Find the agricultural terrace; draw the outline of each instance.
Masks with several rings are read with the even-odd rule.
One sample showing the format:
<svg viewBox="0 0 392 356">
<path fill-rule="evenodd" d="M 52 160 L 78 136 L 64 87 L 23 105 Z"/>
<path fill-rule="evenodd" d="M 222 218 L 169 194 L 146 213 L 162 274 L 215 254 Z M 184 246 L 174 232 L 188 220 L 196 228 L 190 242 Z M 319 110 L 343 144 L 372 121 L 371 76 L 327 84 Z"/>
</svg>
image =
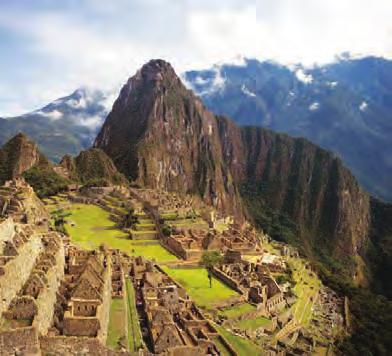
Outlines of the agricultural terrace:
<svg viewBox="0 0 392 356">
<path fill-rule="evenodd" d="M 289 263 L 293 271 L 293 278 L 296 284 L 293 290 L 297 297 L 296 303 L 292 306 L 292 310 L 295 320 L 300 324 L 307 326 L 311 319 L 313 306 L 316 300 L 318 292 L 321 286 L 321 283 L 316 274 L 309 269 L 306 269 L 305 263 L 302 259 L 292 258 Z"/>
<path fill-rule="evenodd" d="M 212 288 L 210 288 L 207 271 L 203 268 L 171 268 L 165 265 L 163 268 L 165 272 L 181 285 L 182 287 L 186 289 L 188 294 L 197 305 L 203 308 L 209 309 L 222 302 L 232 297 L 237 297 L 238 293 L 233 290 L 214 277 L 212 281 Z"/>
<path fill-rule="evenodd" d="M 130 240 L 127 234 L 118 229 L 115 223 L 110 218 L 110 213 L 98 206 L 86 204 L 71 204 L 67 210 L 71 215 L 66 218 L 67 222 L 65 226 L 67 232 L 70 236 L 73 243 L 84 249 L 94 249 L 103 244 L 107 245 L 109 248 L 118 249 L 129 254 L 131 256 L 142 256 L 148 259 L 154 260 L 158 262 L 165 262 L 177 260 L 177 258 L 160 245 L 158 240 Z"/>
</svg>

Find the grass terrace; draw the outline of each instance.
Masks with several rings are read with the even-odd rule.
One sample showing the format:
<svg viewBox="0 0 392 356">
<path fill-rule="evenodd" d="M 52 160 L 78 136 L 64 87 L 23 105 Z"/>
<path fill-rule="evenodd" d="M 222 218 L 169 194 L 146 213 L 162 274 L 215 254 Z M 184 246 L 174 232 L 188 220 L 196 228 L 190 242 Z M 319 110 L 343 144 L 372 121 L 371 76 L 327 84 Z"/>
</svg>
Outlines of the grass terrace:
<svg viewBox="0 0 392 356">
<path fill-rule="evenodd" d="M 128 327 L 128 338 L 131 352 L 137 351 L 142 345 L 142 339 L 139 322 L 138 318 L 138 314 L 136 309 L 134 288 L 130 280 L 126 278 L 127 305 Z"/>
<path fill-rule="evenodd" d="M 308 324 L 311 319 L 312 315 L 312 310 L 313 304 L 319 290 L 321 283 L 316 274 L 305 268 L 304 260 L 296 259 L 292 259 L 290 263 L 294 271 L 293 276 L 296 284 L 293 290 L 297 297 L 297 301 L 292 307 L 293 314 L 295 319 L 300 323 L 305 326 Z"/>
<path fill-rule="evenodd" d="M 256 310 L 256 307 L 251 304 L 247 303 L 241 303 L 243 304 L 238 304 L 232 307 L 226 308 L 219 312 L 218 314 L 226 317 L 229 319 L 240 317 L 242 315 Z"/>
<path fill-rule="evenodd" d="M 234 326 L 242 330 L 252 330 L 252 331 L 257 329 L 260 327 L 266 327 L 270 325 L 272 321 L 264 317 L 256 317 L 258 318 L 250 319 L 246 319 L 236 322 Z"/>
<path fill-rule="evenodd" d="M 263 353 L 262 349 L 251 341 L 240 336 L 238 336 L 223 327 L 224 326 L 214 325 L 218 331 L 234 349 L 238 355 L 262 355 Z"/>
<path fill-rule="evenodd" d="M 160 245 L 159 241 L 155 240 L 138 240 L 133 241 L 129 239 L 127 234 L 118 229 L 115 224 L 110 218 L 110 213 L 98 206 L 85 204 L 71 204 L 68 210 L 71 214 L 67 219 L 66 230 L 75 244 L 84 249 L 94 249 L 105 243 L 110 248 L 120 249 L 130 255 L 139 256 L 139 255 L 149 259 L 154 259 L 158 262 L 165 262 L 178 260 L 177 258 Z"/>
<path fill-rule="evenodd" d="M 110 316 L 108 329 L 108 333 L 106 345 L 111 348 L 115 349 L 119 348 L 120 344 L 126 347 L 128 345 L 127 330 L 126 326 L 127 318 L 125 303 L 124 299 L 114 298 L 111 303 L 110 312 Z"/>
<path fill-rule="evenodd" d="M 212 288 L 210 288 L 207 272 L 204 268 L 171 268 L 165 265 L 163 268 L 165 272 L 175 280 L 184 288 L 195 303 L 199 306 L 207 309 L 211 308 L 218 303 L 232 297 L 238 296 L 238 293 L 227 286 L 214 277 L 212 283 Z"/>
<path fill-rule="evenodd" d="M 191 218 L 186 218 L 184 219 L 168 220 L 167 223 L 168 225 L 179 228 L 186 228 L 203 229 L 208 229 L 209 227 L 207 222 L 200 218 L 193 219 Z"/>
</svg>

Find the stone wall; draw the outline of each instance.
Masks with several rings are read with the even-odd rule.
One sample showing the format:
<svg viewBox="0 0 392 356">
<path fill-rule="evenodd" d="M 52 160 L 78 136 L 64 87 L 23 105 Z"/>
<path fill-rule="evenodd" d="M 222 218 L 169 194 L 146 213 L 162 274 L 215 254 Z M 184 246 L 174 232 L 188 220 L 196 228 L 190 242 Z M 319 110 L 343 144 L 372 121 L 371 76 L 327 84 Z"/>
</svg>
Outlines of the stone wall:
<svg viewBox="0 0 392 356">
<path fill-rule="evenodd" d="M 67 336 L 73 336 L 77 335 L 80 336 L 86 336 L 93 337 L 97 336 L 100 325 L 100 320 L 96 317 L 74 317 L 67 315 L 64 319 L 64 334 Z"/>
<path fill-rule="evenodd" d="M 37 331 L 34 327 L 26 327 L 25 328 L 21 328 L 3 331 L 0 332 L 0 355 L 39 355 L 39 343 Z"/>
<path fill-rule="evenodd" d="M 4 242 L 5 242 L 12 239 L 15 234 L 15 227 L 13 219 L 10 217 L 0 222 L 0 256 L 3 252 L 3 246 Z"/>
<path fill-rule="evenodd" d="M 174 251 L 175 253 L 175 255 L 179 256 L 183 259 L 186 259 L 187 257 L 186 251 L 183 247 L 180 242 L 175 239 L 174 237 L 170 236 L 162 240 L 166 243 L 164 243 L 165 247 L 169 247 L 170 251 Z"/>
<path fill-rule="evenodd" d="M 55 337 L 41 337 L 40 340 L 41 350 L 43 355 L 65 355 L 74 356 L 91 355 L 93 356 L 98 355 L 102 356 L 127 355 L 131 354 L 128 352 L 116 351 L 110 350 L 95 338 L 79 337 L 71 337 L 57 336 Z"/>
<path fill-rule="evenodd" d="M 47 285 L 41 292 L 38 297 L 36 301 L 38 308 L 38 312 L 33 322 L 33 326 L 37 328 L 40 335 L 45 335 L 51 325 L 53 319 L 55 303 L 56 303 L 56 294 L 64 276 L 64 266 L 65 264 L 64 247 L 63 243 L 60 243 L 60 247 L 55 257 L 56 259 L 56 265 L 49 269 L 46 275 L 47 281 Z"/>
<path fill-rule="evenodd" d="M 239 287 L 237 282 L 226 274 L 214 267 L 212 271 L 216 278 L 217 278 L 234 290 L 241 294 L 244 294 L 244 291 Z"/>
<path fill-rule="evenodd" d="M 23 286 L 29 277 L 37 257 L 41 251 L 43 246 L 42 247 L 41 236 L 34 235 L 19 249 L 18 254 L 3 267 L 4 274 L 0 276 L 0 315 L 6 310 L 8 309 L 9 305 L 12 300 Z"/>
</svg>

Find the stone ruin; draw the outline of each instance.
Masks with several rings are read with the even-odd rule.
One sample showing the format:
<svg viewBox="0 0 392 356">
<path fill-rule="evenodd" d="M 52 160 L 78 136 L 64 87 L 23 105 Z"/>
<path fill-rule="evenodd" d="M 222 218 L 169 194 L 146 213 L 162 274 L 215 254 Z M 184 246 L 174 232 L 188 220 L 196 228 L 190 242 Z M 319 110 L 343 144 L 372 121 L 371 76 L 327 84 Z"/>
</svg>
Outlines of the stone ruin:
<svg viewBox="0 0 392 356">
<path fill-rule="evenodd" d="M 0 190 L 0 194 L 3 212 L 0 222 L 0 355 L 73 354 L 122 354 L 105 348 L 111 299 L 122 296 L 123 292 L 123 280 L 122 257 L 119 251 L 111 251 L 103 247 L 99 250 L 89 251 L 80 250 L 69 243 L 69 239 L 55 231 L 50 231 L 47 224 L 43 223 L 47 216 L 40 215 L 42 204 L 30 187 L 22 180 L 14 180 Z M 26 212 L 27 216 L 22 218 L 22 211 Z M 17 206 L 22 210 L 10 209 Z"/>
<path fill-rule="evenodd" d="M 228 230 L 221 233 L 213 229 L 207 230 L 202 230 L 191 228 L 173 228 L 171 235 L 163 240 L 164 245 L 175 254 L 185 260 L 199 260 L 205 250 L 215 250 L 225 252 L 229 250 L 232 250 L 244 253 L 254 253 L 259 250 L 257 238 L 246 231 L 237 230 L 231 227 Z"/>
<path fill-rule="evenodd" d="M 137 304 L 139 308 L 139 313 L 143 318 L 142 322 L 145 326 L 142 330 L 143 336 L 153 353 L 159 354 L 163 353 L 171 355 L 198 355 L 202 354 L 215 355 L 221 355 L 222 350 L 217 345 L 223 345 L 227 354 L 237 355 L 231 347 L 219 334 L 212 324 L 206 320 L 201 312 L 189 298 L 185 290 L 174 281 L 157 266 L 141 258 L 134 258 L 129 271 L 136 291 Z"/>
<path fill-rule="evenodd" d="M 251 303 L 257 304 L 258 310 L 262 310 L 267 317 L 277 314 L 281 310 L 287 305 L 284 294 L 275 280 L 270 274 L 268 270 L 263 265 L 242 260 L 239 251 L 231 250 L 226 253 L 223 263 L 212 270 L 215 276 L 240 293 Z"/>
</svg>

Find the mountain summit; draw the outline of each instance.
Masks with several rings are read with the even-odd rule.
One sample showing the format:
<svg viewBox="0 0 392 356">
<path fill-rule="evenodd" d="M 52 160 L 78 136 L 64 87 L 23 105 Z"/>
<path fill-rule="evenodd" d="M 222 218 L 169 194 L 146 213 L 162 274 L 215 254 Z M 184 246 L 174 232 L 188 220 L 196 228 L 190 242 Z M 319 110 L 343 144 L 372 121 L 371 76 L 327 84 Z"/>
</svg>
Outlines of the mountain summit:
<svg viewBox="0 0 392 356">
<path fill-rule="evenodd" d="M 121 172 L 144 186 L 201 195 L 207 202 L 228 213 L 242 216 L 242 209 L 237 189 L 234 185 L 230 171 L 223 160 L 216 117 L 205 108 L 199 99 L 190 91 L 186 89 L 170 64 L 162 60 L 152 60 L 143 66 L 123 87 L 95 142 L 95 146 L 104 150 L 113 160 Z"/>
</svg>

